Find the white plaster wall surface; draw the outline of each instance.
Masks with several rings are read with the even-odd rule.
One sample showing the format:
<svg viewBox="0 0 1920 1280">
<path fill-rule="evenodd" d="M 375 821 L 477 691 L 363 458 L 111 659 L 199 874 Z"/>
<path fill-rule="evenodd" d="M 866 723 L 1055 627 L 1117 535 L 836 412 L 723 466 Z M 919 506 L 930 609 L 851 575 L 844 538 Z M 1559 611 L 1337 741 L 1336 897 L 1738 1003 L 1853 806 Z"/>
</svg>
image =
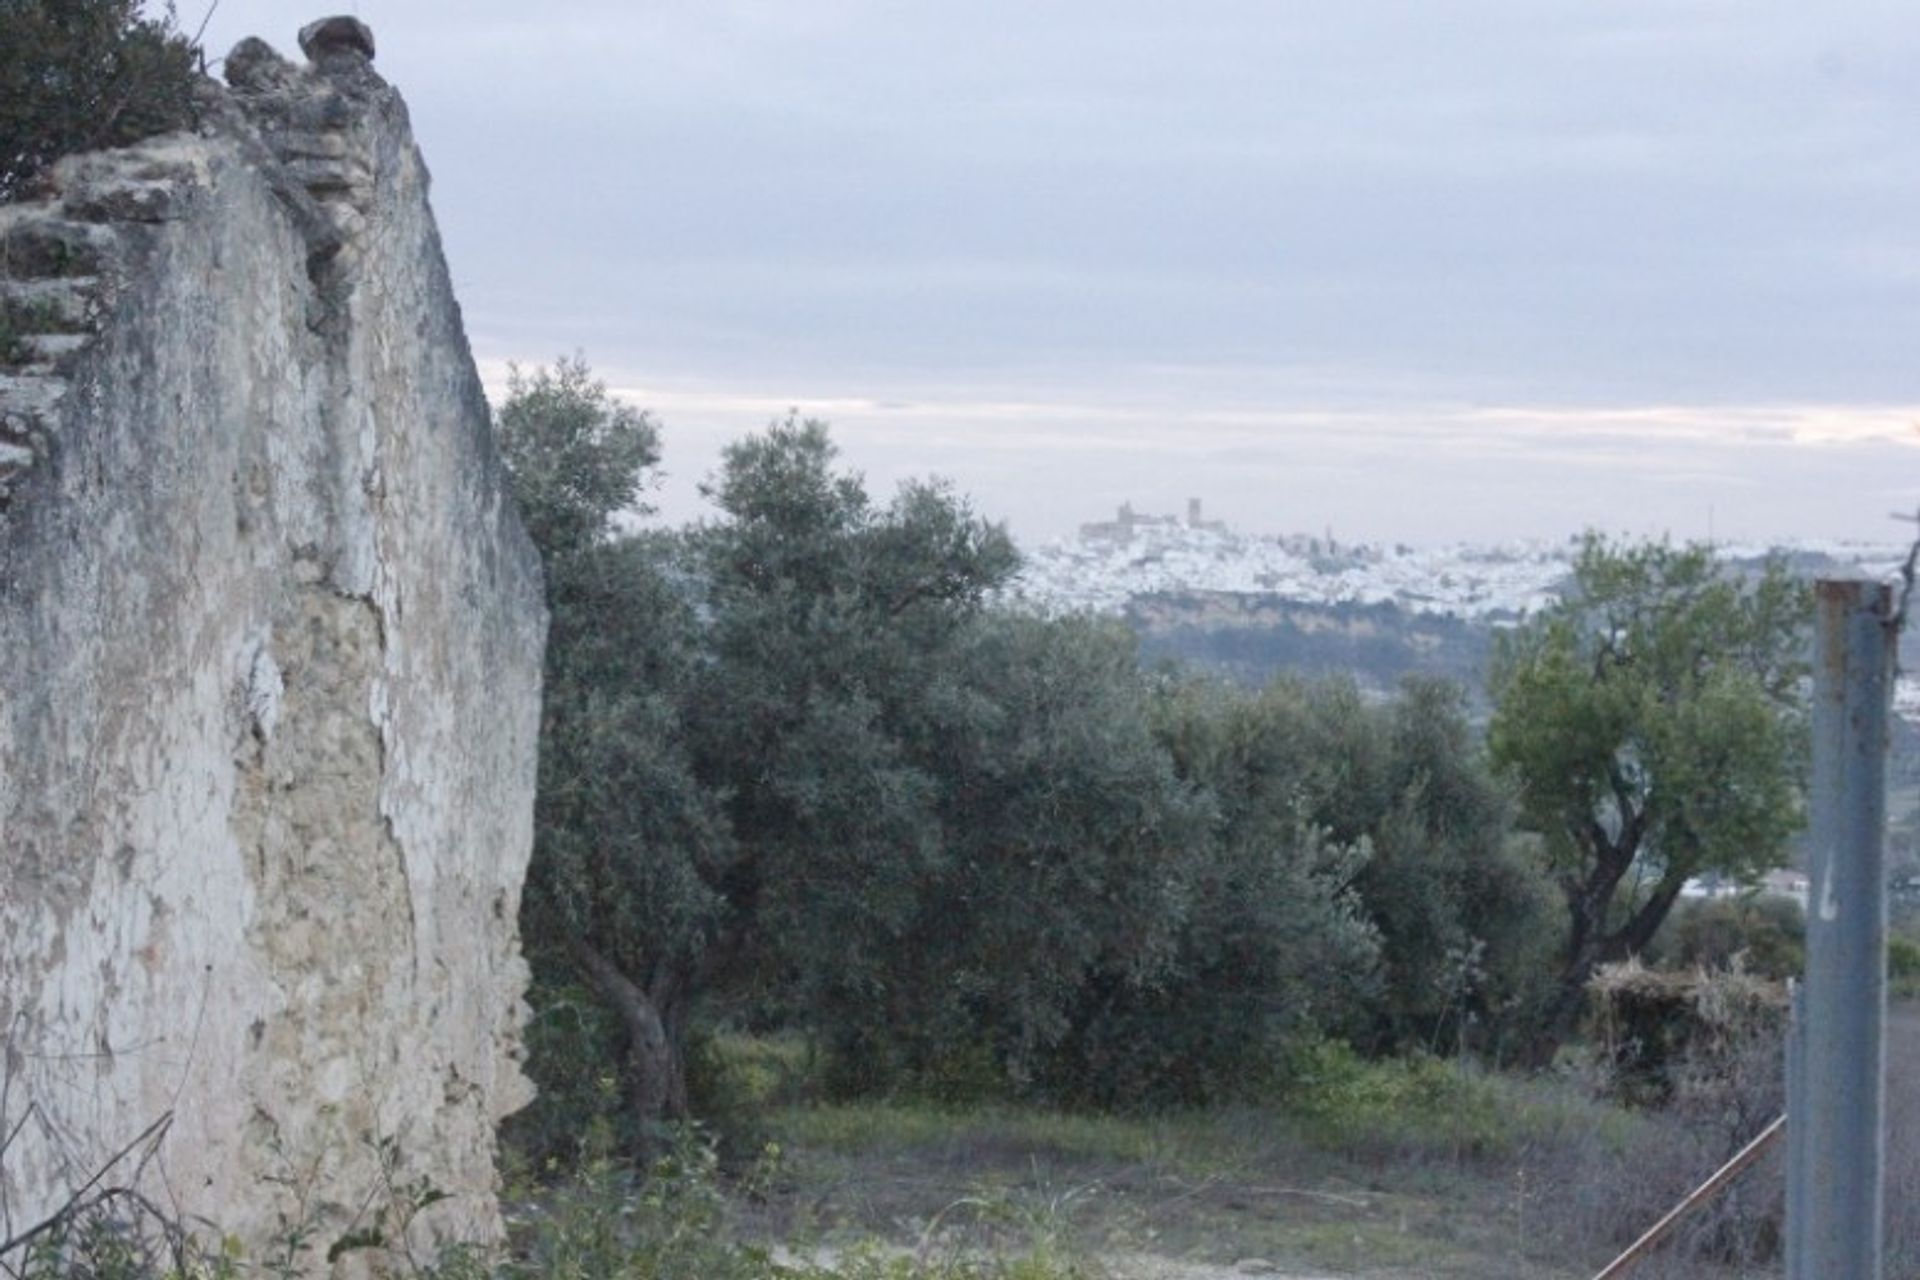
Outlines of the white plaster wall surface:
<svg viewBox="0 0 1920 1280">
<path fill-rule="evenodd" d="M 85 275 L 98 319 L 56 362 L 12 372 L 57 389 L 58 411 L 12 422 L 34 457 L 0 502 L 0 1134 L 19 1129 L 0 1162 L 0 1238 L 36 1220 L 145 1127 L 170 1114 L 173 1126 L 141 1176 L 183 1212 L 260 1243 L 304 1219 L 323 1248 L 381 1184 L 381 1146 L 398 1153 L 398 1177 L 426 1177 L 455 1198 L 429 1212 L 426 1225 L 467 1240 L 495 1231 L 493 1123 L 528 1097 L 516 1060 L 524 974 L 514 930 L 531 826 L 544 611 L 538 561 L 511 509 L 426 198 L 427 179 L 399 100 L 351 50 L 296 69 L 253 47 L 201 133 L 66 163 L 51 201 L 0 210 L 0 288 L 31 273 Z M 91 210 L 86 255 L 31 253 L 74 221 Z"/>
</svg>

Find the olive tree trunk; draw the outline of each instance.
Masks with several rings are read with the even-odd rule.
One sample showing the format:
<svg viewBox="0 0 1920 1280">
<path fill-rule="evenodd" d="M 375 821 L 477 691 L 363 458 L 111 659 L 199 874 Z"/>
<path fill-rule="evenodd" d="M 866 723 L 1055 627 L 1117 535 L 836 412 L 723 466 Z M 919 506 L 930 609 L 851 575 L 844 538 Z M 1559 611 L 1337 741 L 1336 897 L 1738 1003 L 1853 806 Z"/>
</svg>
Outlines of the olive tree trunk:
<svg viewBox="0 0 1920 1280">
<path fill-rule="evenodd" d="M 595 991 L 619 1017 L 627 1034 L 630 1105 L 644 1133 L 663 1122 L 685 1118 L 689 1112 L 676 984 L 666 980 L 655 985 L 661 989 L 651 991 L 637 983 L 590 944 L 576 936 L 566 939 L 567 951 Z"/>
</svg>

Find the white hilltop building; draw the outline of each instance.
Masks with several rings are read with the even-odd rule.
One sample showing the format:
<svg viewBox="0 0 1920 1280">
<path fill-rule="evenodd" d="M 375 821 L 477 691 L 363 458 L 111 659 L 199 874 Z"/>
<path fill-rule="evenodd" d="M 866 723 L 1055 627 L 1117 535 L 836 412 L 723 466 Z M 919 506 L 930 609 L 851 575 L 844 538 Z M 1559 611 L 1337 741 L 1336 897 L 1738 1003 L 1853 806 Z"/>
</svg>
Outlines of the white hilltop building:
<svg viewBox="0 0 1920 1280">
<path fill-rule="evenodd" d="M 1555 600 L 1571 565 L 1569 547 L 1539 543 L 1424 548 L 1376 545 L 1307 534 L 1248 535 L 1205 515 L 1201 498 L 1191 498 L 1184 515 L 1144 513 L 1123 502 L 1112 519 L 1082 523 L 1076 538 L 1026 547 L 1026 565 L 1008 595 L 1047 612 L 1119 613 L 1134 596 L 1186 591 L 1271 595 L 1313 604 L 1395 604 L 1411 612 L 1510 622 Z"/>
<path fill-rule="evenodd" d="M 1224 521 L 1205 521 L 1202 516 L 1202 499 L 1189 497 L 1185 521 L 1174 515 L 1149 515 L 1136 512 L 1130 502 L 1122 502 L 1114 520 L 1084 523 L 1078 528 L 1081 541 L 1096 541 L 1130 543 L 1138 530 L 1200 530 L 1225 535 L 1228 531 Z"/>
</svg>

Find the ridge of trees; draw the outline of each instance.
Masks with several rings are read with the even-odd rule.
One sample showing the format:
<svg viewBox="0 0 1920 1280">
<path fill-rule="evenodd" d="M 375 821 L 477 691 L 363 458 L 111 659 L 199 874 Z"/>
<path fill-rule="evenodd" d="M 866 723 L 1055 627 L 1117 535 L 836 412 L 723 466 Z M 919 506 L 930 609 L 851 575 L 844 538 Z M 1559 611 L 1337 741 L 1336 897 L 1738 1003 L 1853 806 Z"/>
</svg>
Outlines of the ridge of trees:
<svg viewBox="0 0 1920 1280">
<path fill-rule="evenodd" d="M 581 362 L 566 361 L 514 383 L 498 417 L 503 455 L 548 571 L 552 617 L 536 838 L 522 927 L 547 991 L 582 984 L 609 1020 L 619 1062 L 535 1063 L 540 1070 L 614 1077 L 637 1135 L 690 1109 L 688 1062 L 700 1026 L 720 1023 L 801 1031 L 844 1091 L 991 1092 L 1101 1107 L 1184 1104 L 1226 1097 L 1274 1076 L 1296 1046 L 1334 1035 L 1369 1050 L 1515 1054 L 1557 1023 L 1573 982 L 1659 921 L 1613 869 L 1625 831 L 1642 827 L 1627 869 L 1658 867 L 1652 897 L 1670 902 L 1673 876 L 1759 867 L 1793 826 L 1791 592 L 1771 577 L 1752 588 L 1717 581 L 1694 552 L 1590 546 L 1580 596 L 1512 637 L 1495 676 L 1500 713 L 1484 742 L 1454 684 L 1413 680 L 1388 702 L 1365 699 L 1350 681 L 1283 679 L 1256 693 L 1172 667 L 1143 667 L 1135 638 L 1114 620 L 1034 617 L 999 602 L 1019 560 L 1007 534 L 940 482 L 910 482 L 882 503 L 839 460 L 826 426 L 791 416 L 732 445 L 705 490 L 718 514 L 679 531 L 625 529 L 659 454 L 656 425 L 613 401 Z M 1741 762 L 1745 806 L 1712 794 L 1725 762 Z M 1561 922 L 1604 898 L 1584 933 Z"/>
</svg>

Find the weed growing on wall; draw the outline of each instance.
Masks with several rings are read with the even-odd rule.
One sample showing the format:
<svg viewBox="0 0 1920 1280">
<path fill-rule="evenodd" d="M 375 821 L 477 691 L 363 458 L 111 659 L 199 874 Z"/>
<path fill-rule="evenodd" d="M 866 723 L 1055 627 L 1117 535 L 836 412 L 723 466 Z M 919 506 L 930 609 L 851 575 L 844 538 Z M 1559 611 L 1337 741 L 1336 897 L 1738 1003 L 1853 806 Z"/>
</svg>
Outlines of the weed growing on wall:
<svg viewBox="0 0 1920 1280">
<path fill-rule="evenodd" d="M 178 31 L 171 4 L 159 18 L 141 17 L 138 0 L 9 0 L 0 9 L 0 109 L 0 203 L 21 197 L 56 159 L 77 152 L 127 144 L 163 132 L 186 127 L 194 122 L 197 54 L 192 42 Z"/>
</svg>

